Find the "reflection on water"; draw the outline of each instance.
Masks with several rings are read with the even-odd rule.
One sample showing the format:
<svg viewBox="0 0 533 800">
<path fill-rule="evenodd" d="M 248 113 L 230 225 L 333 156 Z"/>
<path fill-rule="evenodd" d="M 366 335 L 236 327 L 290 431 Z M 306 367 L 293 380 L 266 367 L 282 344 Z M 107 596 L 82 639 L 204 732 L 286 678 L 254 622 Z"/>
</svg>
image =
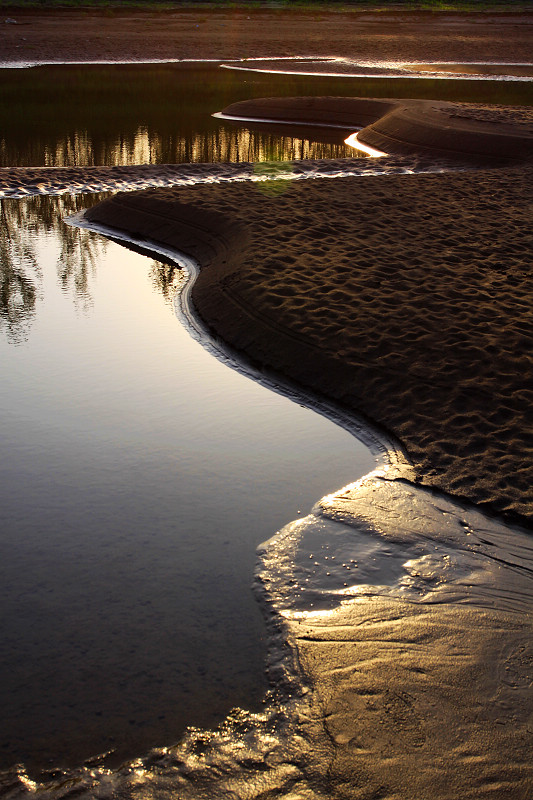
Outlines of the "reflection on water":
<svg viewBox="0 0 533 800">
<path fill-rule="evenodd" d="M 0 233 L 0 329 L 4 329 L 7 339 L 12 343 L 21 343 L 27 339 L 37 308 L 38 301 L 43 301 L 42 273 L 36 248 L 38 239 L 52 233 L 56 235 L 60 244 L 57 257 L 56 267 L 59 284 L 65 293 L 70 293 L 75 304 L 80 309 L 87 308 L 91 302 L 89 278 L 94 271 L 98 254 L 105 246 L 105 239 L 99 242 L 86 231 L 63 224 L 64 218 L 103 199 L 104 195 L 81 196 L 63 195 L 58 198 L 43 195 L 29 199 L 23 203 L 5 199 L 0 201 L 1 228 Z"/>
<path fill-rule="evenodd" d="M 343 132 L 301 130 L 298 137 L 273 134 L 267 130 L 236 128 L 211 116 L 231 103 L 256 97 L 283 96 L 310 96 L 405 97 L 484 103 L 531 104 L 531 84 L 512 82 L 476 81 L 474 86 L 469 82 L 457 80 L 360 78 L 261 74 L 224 69 L 212 64 L 181 64 L 51 66 L 28 69 L 0 69 L 0 106 L 10 110 L 2 121 L 0 136 L 0 166 L 61 166 L 124 165 L 144 163 L 173 163 L 280 160 L 351 157 L 354 152 L 343 144 Z M 39 121 L 30 126 L 28 120 Z"/>
<path fill-rule="evenodd" d="M 213 119 L 211 115 L 235 100 L 276 92 L 286 95 L 306 90 L 314 94 L 315 87 L 303 85 L 302 81 L 265 80 L 249 81 L 212 65 L 133 65 L 67 67 L 44 67 L 27 70 L 0 70 L 0 103 L 11 111 L 3 123 L 0 141 L 0 166 L 76 166 L 251 161 L 349 157 L 353 154 L 343 143 L 342 132 L 335 135 L 303 131 L 300 137 L 282 136 L 266 131 L 237 128 Z M 27 119 L 39 119 L 39 125 L 29 130 Z"/>
<path fill-rule="evenodd" d="M 34 253 L 27 243 L 22 231 L 21 208 L 2 200 L 0 207 L 2 225 L 0 232 L 0 323 L 6 330 L 8 340 L 14 343 L 26 338 L 29 326 L 34 315 L 40 277 L 40 270 Z"/>
<path fill-rule="evenodd" d="M 113 142 L 106 143 L 98 148 L 87 131 L 77 131 L 70 137 L 56 144 L 54 151 L 45 146 L 44 159 L 46 166 L 100 165 L 104 164 L 122 166 L 142 164 L 232 162 L 260 162 L 268 159 L 279 161 L 349 157 L 353 155 L 352 151 L 342 143 L 342 135 L 337 135 L 338 142 L 331 143 L 311 141 L 307 139 L 259 132 L 247 129 L 239 130 L 222 127 L 218 130 L 196 134 L 191 138 L 170 134 L 164 142 L 160 134 L 141 126 L 131 135 L 118 138 Z M 4 165 L 9 162 L 9 155 L 6 154 Z"/>
<path fill-rule="evenodd" d="M 98 236 L 63 226 L 61 216 L 82 206 L 84 198 L 59 197 L 14 201 L 4 206 L 16 242 L 9 252 L 9 270 L 32 283 L 37 311 L 17 327 L 26 340 L 14 346 L 0 335 L 0 355 L 4 369 L 0 390 L 0 450 L 9 456 L 0 460 L 0 605 L 3 613 L 0 658 L 0 768 L 24 761 L 32 772 L 59 763 L 75 765 L 100 752 L 113 749 L 116 762 L 178 740 L 187 724 L 210 727 L 234 706 L 257 709 L 264 694 L 263 669 L 265 657 L 261 616 L 251 589 L 256 546 L 286 522 L 310 508 L 317 498 L 372 468 L 375 462 L 369 451 L 336 425 L 259 385 L 214 359 L 177 322 L 172 304 L 174 288 L 184 280 L 180 271 L 151 261 Z"/>
</svg>

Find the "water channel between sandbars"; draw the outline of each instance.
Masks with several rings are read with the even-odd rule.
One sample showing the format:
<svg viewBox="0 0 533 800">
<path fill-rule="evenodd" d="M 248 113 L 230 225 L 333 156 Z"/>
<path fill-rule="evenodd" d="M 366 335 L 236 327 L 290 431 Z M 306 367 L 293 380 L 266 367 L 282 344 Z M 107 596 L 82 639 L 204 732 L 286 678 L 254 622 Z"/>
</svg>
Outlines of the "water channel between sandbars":
<svg viewBox="0 0 533 800">
<path fill-rule="evenodd" d="M 188 724 L 211 727 L 233 707 L 258 708 L 264 695 L 265 640 L 261 616 L 251 588 L 257 545 L 290 520 L 307 513 L 317 499 L 374 468 L 376 461 L 367 448 L 331 421 L 263 387 L 216 360 L 176 321 L 172 298 L 184 285 L 183 273 L 136 254 L 93 233 L 63 225 L 61 219 L 84 204 L 84 199 L 66 197 L 3 201 L 6 221 L 2 246 L 14 280 L 25 281 L 27 304 L 5 329 L 1 347 L 6 379 L 1 390 L 3 451 L 11 455 L 2 465 L 2 605 L 5 619 L 2 651 L 3 767 L 21 761 L 33 770 L 61 763 L 73 766 L 99 752 L 115 750 L 115 762 L 144 753 L 150 746 L 173 743 Z"/>
</svg>

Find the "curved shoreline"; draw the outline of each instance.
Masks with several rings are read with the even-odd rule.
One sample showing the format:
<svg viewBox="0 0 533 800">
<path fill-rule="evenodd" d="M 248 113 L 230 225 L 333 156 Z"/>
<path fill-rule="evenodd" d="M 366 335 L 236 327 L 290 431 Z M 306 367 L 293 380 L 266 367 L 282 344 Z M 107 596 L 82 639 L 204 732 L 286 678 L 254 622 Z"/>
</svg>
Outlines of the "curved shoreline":
<svg viewBox="0 0 533 800">
<path fill-rule="evenodd" d="M 215 732 L 191 729 L 177 745 L 161 747 L 115 771 L 92 765 L 55 778 L 48 784 L 36 784 L 19 771 L 11 780 L 17 796 L 39 790 L 54 798 L 68 781 L 76 795 L 89 798 L 102 788 L 130 798 L 147 786 L 155 797 L 177 792 L 185 800 L 227 793 L 237 797 L 305 797 L 311 800 L 344 800 L 372 796 L 413 800 L 430 795 L 440 800 L 512 797 L 527 800 L 532 778 L 529 752 L 531 702 L 529 664 L 531 645 L 532 547 L 530 535 L 486 518 L 476 510 L 402 480 L 384 480 L 373 472 L 354 485 L 322 499 L 307 517 L 289 524 L 259 548 L 260 564 L 254 585 L 265 613 L 271 646 L 268 667 L 275 691 L 267 696 L 264 713 L 254 714 L 236 709 Z M 211 214 L 195 220 L 184 207 L 179 216 L 187 218 L 188 248 L 198 247 L 205 262 L 223 260 L 244 234 L 239 226 L 218 228 L 215 240 L 201 226 L 213 227 L 216 217 Z M 174 251 L 141 235 L 133 241 L 134 247 L 175 257 Z M 347 553 L 360 562 L 355 582 L 341 587 Z M 317 551 L 317 538 L 339 561 L 336 567 Z M 88 226 L 131 242 L 131 234 L 122 235 L 90 222 Z"/>
<path fill-rule="evenodd" d="M 267 697 L 263 715 L 234 710 L 222 727 L 212 732 L 191 731 L 176 746 L 159 749 L 107 776 L 93 771 L 94 784 L 107 780 L 126 794 L 136 768 L 157 790 L 180 789 L 184 800 L 228 790 L 240 797 L 245 785 L 258 797 L 269 787 L 278 796 L 292 798 L 294 791 L 314 800 L 353 798 L 388 788 L 384 796 L 416 800 L 430 792 L 434 798 L 510 796 L 526 800 L 532 775 L 527 762 L 530 707 L 527 668 L 531 636 L 529 611 L 533 589 L 531 567 L 533 548 L 528 534 L 485 518 L 479 511 L 409 483 L 402 468 L 384 476 L 378 471 L 320 501 L 307 517 L 290 523 L 259 548 L 260 562 L 253 585 L 265 615 L 270 644 L 267 668 L 275 691 Z M 195 218 L 193 208 L 181 208 L 180 219 L 187 219 L 188 247 L 200 250 L 204 266 L 223 261 L 245 234 L 239 226 L 218 228 L 215 240 L 201 227 L 217 225 L 216 215 Z M 175 251 L 144 236 L 117 235 L 137 247 L 176 258 Z M 360 563 L 353 585 L 342 584 L 348 553 Z M 339 563 L 318 560 L 316 537 Z M 89 220 L 88 226 L 116 238 L 116 231 Z M 195 751 L 200 745 L 212 769 L 206 771 Z M 184 309 L 194 328 L 203 330 L 203 323 Z M 164 218 L 159 204 L 158 223 Z"/>
<path fill-rule="evenodd" d="M 528 125 L 519 125 L 520 116 L 511 109 L 484 109 L 485 113 L 481 118 L 474 105 L 441 102 L 430 100 L 367 99 L 350 97 L 280 97 L 252 99 L 231 104 L 221 112 L 226 118 L 231 116 L 250 121 L 262 118 L 286 124 L 288 119 L 295 125 L 299 124 L 319 126 L 327 120 L 327 126 L 343 127 L 352 131 L 359 129 L 358 138 L 362 143 L 390 155 L 402 155 L 423 154 L 434 159 L 443 157 L 472 165 L 488 163 L 511 163 L 533 158 L 533 114 Z"/>
<path fill-rule="evenodd" d="M 192 290 L 201 270 L 199 263 L 173 247 L 165 247 L 161 243 L 144 237 L 139 238 L 100 223 L 88 220 L 86 210 L 67 218 L 66 223 L 98 233 L 146 255 L 166 258 L 187 275 L 187 280 L 176 299 L 174 305 L 176 315 L 192 337 L 201 343 L 208 352 L 224 364 L 275 392 L 327 418 L 365 444 L 378 461 L 374 472 L 389 479 L 400 478 L 408 480 L 411 472 L 411 466 L 399 443 L 382 430 L 352 412 L 348 413 L 327 399 L 305 391 L 290 379 L 278 374 L 266 372 L 247 360 L 245 354 L 237 351 L 219 338 L 212 336 L 196 312 L 192 300 Z"/>
<path fill-rule="evenodd" d="M 193 291 L 193 300 L 204 322 L 216 335 L 266 369 L 272 369 L 384 426 L 405 444 L 420 481 L 531 525 L 532 512 L 529 445 L 523 438 L 530 431 L 527 376 L 530 354 L 523 297 L 529 283 L 525 262 L 530 227 L 526 219 L 531 169 L 527 164 L 514 168 L 423 175 L 379 176 L 279 183 L 283 193 L 270 195 L 252 184 L 212 185 L 118 195 L 88 211 L 89 219 L 172 245 L 198 260 L 203 268 Z M 486 291 L 487 280 L 500 287 L 495 294 Z M 421 296 L 429 308 L 420 307 Z"/>
</svg>

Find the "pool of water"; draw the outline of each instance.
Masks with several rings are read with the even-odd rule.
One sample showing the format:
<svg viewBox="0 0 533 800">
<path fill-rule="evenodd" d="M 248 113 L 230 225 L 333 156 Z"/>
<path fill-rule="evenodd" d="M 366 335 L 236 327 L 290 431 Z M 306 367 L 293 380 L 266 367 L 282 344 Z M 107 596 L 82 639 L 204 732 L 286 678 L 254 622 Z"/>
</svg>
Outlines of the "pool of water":
<svg viewBox="0 0 533 800">
<path fill-rule="evenodd" d="M 532 104 L 532 83 L 515 82 L 446 80 L 427 78 L 362 78 L 267 74 L 220 68 L 215 64 L 182 64 L 53 66 L 0 70 L 0 106 L 10 110 L 2 121 L 0 137 L 0 166 L 28 166 L 115 165 L 200 162 L 289 160 L 301 158 L 336 158 L 353 156 L 353 150 L 343 144 L 346 133 L 325 128 L 311 132 L 305 128 L 297 135 L 223 122 L 210 116 L 231 103 L 255 97 L 314 95 L 341 95 L 363 97 L 406 97 L 489 103 Z"/>
<path fill-rule="evenodd" d="M 114 749 L 116 761 L 145 752 L 151 746 L 175 742 L 187 724 L 208 726 L 223 718 L 233 706 L 258 707 L 264 694 L 265 633 L 251 586 L 257 546 L 289 520 L 306 513 L 318 498 L 373 468 L 375 461 L 366 448 L 332 422 L 267 389 L 220 363 L 194 340 L 176 318 L 173 301 L 184 280 L 179 271 L 129 251 L 97 235 L 64 225 L 61 218 L 97 198 L 44 198 L 3 202 L 2 255 L 4 282 L 14 289 L 9 304 L 2 309 L 0 345 L 4 377 L 0 391 L 2 463 L 0 469 L 2 517 L 0 572 L 3 647 L 0 656 L 1 764 L 5 767 L 20 761 L 35 769 L 59 763 L 73 765 L 96 753 Z"/>
</svg>

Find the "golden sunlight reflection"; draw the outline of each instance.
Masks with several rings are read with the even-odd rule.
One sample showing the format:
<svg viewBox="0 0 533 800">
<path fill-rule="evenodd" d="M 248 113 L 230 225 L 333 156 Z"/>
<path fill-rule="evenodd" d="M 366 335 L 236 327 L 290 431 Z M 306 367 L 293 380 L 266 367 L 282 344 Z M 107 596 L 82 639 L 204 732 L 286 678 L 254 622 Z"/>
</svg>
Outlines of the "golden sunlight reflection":
<svg viewBox="0 0 533 800">
<path fill-rule="evenodd" d="M 330 508 L 336 506 L 344 498 L 349 499 L 350 494 L 357 491 L 363 484 L 367 487 L 375 487 L 379 486 L 379 478 L 391 477 L 397 467 L 387 464 L 382 464 L 356 481 L 346 485 L 332 493 L 325 495 L 320 501 L 321 508 Z"/>
<path fill-rule="evenodd" d="M 226 128 L 222 126 L 204 133 L 194 133 L 190 136 L 171 135 L 164 137 L 144 126 L 139 126 L 133 135 L 124 134 L 111 141 L 97 140 L 91 137 L 87 131 L 80 130 L 70 135 L 66 135 L 44 151 L 44 165 L 52 167 L 105 165 L 128 166 L 141 164 L 190 163 L 288 161 L 314 159 L 331 159 L 351 157 L 350 143 L 315 142 L 309 139 L 261 131 L 252 131 L 245 128 Z M 13 159 L 4 143 L 0 149 L 3 164 L 8 164 Z M 35 165 L 39 160 L 39 156 L 35 154 Z"/>
<path fill-rule="evenodd" d="M 371 157 L 380 157 L 388 155 L 384 152 L 366 145 L 359 141 L 357 131 L 345 139 L 345 144 L 366 154 Z"/>
<path fill-rule="evenodd" d="M 313 619 L 322 619 L 335 618 L 339 612 L 339 606 L 332 607 L 334 608 L 318 609 L 310 608 L 303 610 L 282 609 L 278 610 L 283 619 L 299 621 L 310 621 Z M 343 591 L 339 590 L 336 594 L 340 595 L 344 593 L 349 595 L 346 601 L 340 600 L 340 607 L 350 604 L 361 603 L 368 600 L 369 591 L 366 585 L 350 587 Z"/>
<path fill-rule="evenodd" d="M 502 76 L 502 75 L 522 78 L 533 77 L 533 64 L 529 63 L 500 63 L 466 62 L 463 63 L 451 62 L 430 63 L 413 63 L 401 64 L 402 68 L 410 71 L 432 73 L 447 75 Z"/>
<path fill-rule="evenodd" d="M 74 134 L 65 136 L 62 140 L 57 141 L 52 149 L 47 148 L 45 151 L 45 166 L 49 166 L 70 165 L 74 166 L 87 165 L 94 165 L 94 159 L 92 143 L 87 131 L 76 131 Z"/>
</svg>

